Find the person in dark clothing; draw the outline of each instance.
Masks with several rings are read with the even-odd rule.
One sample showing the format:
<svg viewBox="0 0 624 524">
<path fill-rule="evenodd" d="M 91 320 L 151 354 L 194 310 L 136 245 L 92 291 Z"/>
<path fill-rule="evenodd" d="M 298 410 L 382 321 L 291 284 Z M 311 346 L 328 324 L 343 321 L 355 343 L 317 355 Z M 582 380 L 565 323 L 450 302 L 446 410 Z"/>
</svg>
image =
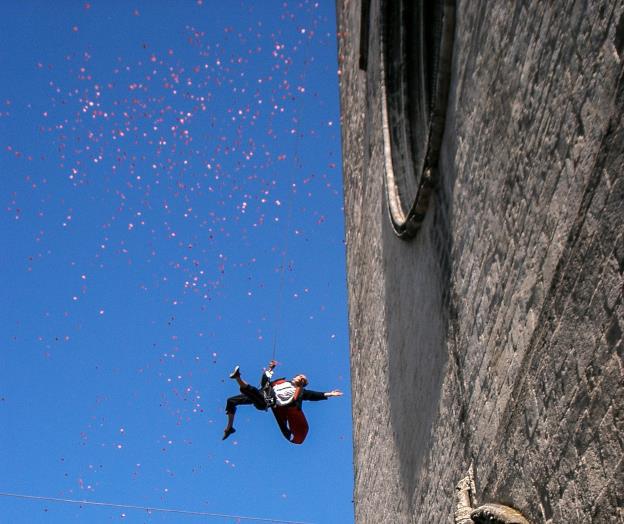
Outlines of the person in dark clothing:
<svg viewBox="0 0 624 524">
<path fill-rule="evenodd" d="M 272 381 L 273 371 L 277 363 L 275 361 L 271 361 L 261 377 L 260 388 L 256 388 L 242 379 L 239 366 L 236 366 L 230 375 L 230 378 L 236 380 L 239 386 L 241 394 L 227 398 L 226 404 L 227 424 L 222 439 L 226 439 L 236 431 L 233 425 L 237 407 L 241 405 L 253 405 L 256 409 L 265 411 L 272 407 L 279 406 L 286 406 L 305 401 L 316 401 L 325 400 L 330 397 L 343 396 L 342 391 L 334 390 L 327 392 L 321 392 L 304 389 L 308 383 L 307 377 L 301 373 L 290 380 L 280 379 Z"/>
</svg>

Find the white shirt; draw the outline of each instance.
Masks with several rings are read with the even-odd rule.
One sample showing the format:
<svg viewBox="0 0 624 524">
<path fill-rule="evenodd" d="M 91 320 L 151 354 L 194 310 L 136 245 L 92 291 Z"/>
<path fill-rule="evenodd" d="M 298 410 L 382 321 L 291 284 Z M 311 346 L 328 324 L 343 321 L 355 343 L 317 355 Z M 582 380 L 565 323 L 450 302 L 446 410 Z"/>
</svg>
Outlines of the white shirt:
<svg viewBox="0 0 624 524">
<path fill-rule="evenodd" d="M 297 389 L 290 381 L 286 381 L 274 385 L 273 388 L 276 398 L 276 402 L 278 406 L 284 406 L 290 404 L 293 400 Z"/>
</svg>

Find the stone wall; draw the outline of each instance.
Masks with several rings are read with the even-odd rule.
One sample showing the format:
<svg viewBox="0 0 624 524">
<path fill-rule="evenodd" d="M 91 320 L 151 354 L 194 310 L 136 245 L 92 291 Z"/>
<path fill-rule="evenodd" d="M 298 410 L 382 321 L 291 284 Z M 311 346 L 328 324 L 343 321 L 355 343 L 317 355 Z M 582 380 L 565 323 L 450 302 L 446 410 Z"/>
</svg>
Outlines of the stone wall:
<svg viewBox="0 0 624 524">
<path fill-rule="evenodd" d="M 561 2 L 458 2 L 450 99 L 440 161 L 440 181 L 420 233 L 410 242 L 397 239 L 388 220 L 383 186 L 384 156 L 381 121 L 379 26 L 380 0 L 371 0 L 367 69 L 360 70 L 360 2 L 338 1 L 346 225 L 352 367 L 356 521 L 362 523 L 453 522 L 454 486 L 473 463 L 479 501 L 497 501 L 517 507 L 533 522 L 619 522 L 623 521 L 624 377 L 622 363 L 624 240 L 624 93 L 622 77 L 624 53 L 623 1 Z"/>
</svg>

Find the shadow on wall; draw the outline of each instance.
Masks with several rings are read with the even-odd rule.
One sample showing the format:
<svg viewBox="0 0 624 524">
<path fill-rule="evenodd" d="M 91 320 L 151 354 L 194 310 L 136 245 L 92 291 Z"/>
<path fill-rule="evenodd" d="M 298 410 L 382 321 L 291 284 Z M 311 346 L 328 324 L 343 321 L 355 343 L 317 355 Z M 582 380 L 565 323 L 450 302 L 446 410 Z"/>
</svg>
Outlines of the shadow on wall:
<svg viewBox="0 0 624 524">
<path fill-rule="evenodd" d="M 420 59 L 424 63 L 412 63 L 405 58 L 407 76 L 398 80 L 396 93 L 411 93 L 395 109 L 391 104 L 392 84 L 388 92 L 389 130 L 397 135 L 407 119 L 409 130 L 402 135 L 420 138 L 420 144 L 404 143 L 397 139 L 392 140 L 392 161 L 395 173 L 403 171 L 412 177 L 430 168 L 436 173 L 437 185 L 419 230 L 413 239 L 407 241 L 397 238 L 400 233 L 388 217 L 383 217 L 382 236 L 388 357 L 388 371 L 390 418 L 400 465 L 400 482 L 407 501 L 412 501 L 424 462 L 431 447 L 431 431 L 438 412 L 448 355 L 449 321 L 452 237 L 451 230 L 453 191 L 455 182 L 454 157 L 456 146 L 452 133 L 446 133 L 442 140 L 442 129 L 454 129 L 454 115 L 444 113 L 455 105 L 446 102 L 451 68 L 450 59 L 453 45 L 446 49 L 445 60 Z M 416 34 L 409 20 L 428 21 L 433 15 L 424 4 L 420 18 L 397 19 L 399 25 L 387 34 L 403 33 L 407 40 L 406 49 L 417 49 L 409 39 L 411 34 Z M 439 23 L 445 22 L 431 38 L 445 39 L 454 32 L 452 18 L 444 19 L 436 15 Z M 400 197 L 408 201 L 408 206 L 418 197 L 398 179 Z M 412 85 L 412 78 L 424 78 L 426 70 L 437 78 L 436 82 Z M 431 100 L 414 110 L 413 99 L 424 90 Z M 396 149 L 407 151 L 409 170 L 396 161 Z M 423 55 L 431 51 L 439 52 L 444 48 L 425 41 Z M 389 62 L 403 59 L 394 52 L 387 58 Z M 439 2 L 436 6 L 452 6 L 453 2 Z M 398 113 L 395 126 L 392 121 L 392 112 Z M 421 75 L 412 74 L 417 69 L 422 71 Z M 401 113 L 410 117 L 402 120 Z M 426 132 L 419 128 L 429 126 Z M 383 207 L 388 210 L 388 201 Z M 405 81 L 407 89 L 401 87 Z"/>
<path fill-rule="evenodd" d="M 454 180 L 452 157 L 447 162 L 445 153 L 448 148 L 445 141 L 443 148 L 439 184 L 426 219 L 416 238 L 407 242 L 398 239 L 389 220 L 385 219 L 382 230 L 384 271 L 386 276 L 385 301 L 387 334 L 390 417 L 399 457 L 401 483 L 407 500 L 411 500 L 423 461 L 431 445 L 430 438 L 432 425 L 437 414 L 448 353 L 447 344 L 451 266 L 450 256 L 452 241 L 449 225 Z"/>
</svg>

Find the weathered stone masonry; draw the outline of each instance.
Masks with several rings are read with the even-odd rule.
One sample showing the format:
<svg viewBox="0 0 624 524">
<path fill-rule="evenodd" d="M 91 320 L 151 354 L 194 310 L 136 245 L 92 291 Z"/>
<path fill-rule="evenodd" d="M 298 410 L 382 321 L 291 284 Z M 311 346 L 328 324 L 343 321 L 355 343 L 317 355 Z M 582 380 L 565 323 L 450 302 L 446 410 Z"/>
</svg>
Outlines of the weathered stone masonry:
<svg viewBox="0 0 624 524">
<path fill-rule="evenodd" d="M 624 1 L 531 2 L 458 1 L 452 76 L 437 188 L 418 236 L 407 242 L 396 237 L 388 219 L 383 186 L 384 154 L 381 130 L 380 0 L 370 0 L 366 70 L 360 69 L 361 2 L 338 1 L 346 224 L 352 366 L 356 521 L 360 523 L 453 522 L 455 485 L 473 463 L 478 499 L 512 505 L 533 522 L 624 522 L 624 375 L 622 365 L 624 242 L 624 79 Z"/>
</svg>

